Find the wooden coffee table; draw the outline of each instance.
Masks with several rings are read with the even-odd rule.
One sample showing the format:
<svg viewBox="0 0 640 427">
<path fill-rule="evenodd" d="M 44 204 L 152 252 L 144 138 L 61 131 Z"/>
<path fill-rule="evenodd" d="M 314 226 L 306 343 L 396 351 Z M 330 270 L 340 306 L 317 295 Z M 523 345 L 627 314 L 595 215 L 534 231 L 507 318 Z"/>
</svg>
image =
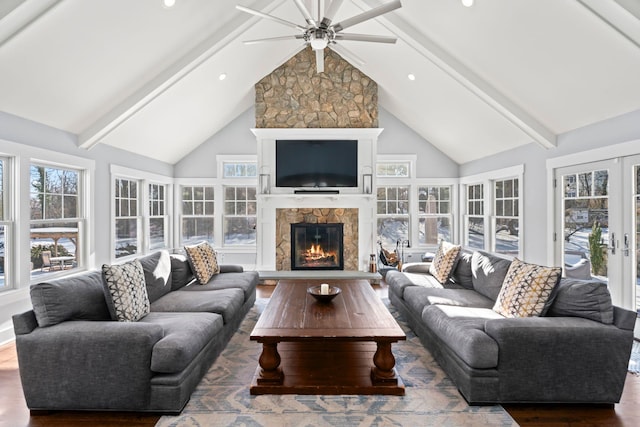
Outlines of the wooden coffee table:
<svg viewBox="0 0 640 427">
<path fill-rule="evenodd" d="M 329 285 L 341 287 L 342 292 L 329 303 L 320 303 L 307 293 L 307 288 L 320 284 L 322 280 L 296 280 L 280 280 L 249 338 L 262 344 L 262 352 L 250 390 L 251 394 L 375 394 L 404 395 L 404 385 L 395 370 L 395 359 L 392 352 L 392 343 L 407 339 L 404 333 L 367 280 L 328 280 Z"/>
</svg>

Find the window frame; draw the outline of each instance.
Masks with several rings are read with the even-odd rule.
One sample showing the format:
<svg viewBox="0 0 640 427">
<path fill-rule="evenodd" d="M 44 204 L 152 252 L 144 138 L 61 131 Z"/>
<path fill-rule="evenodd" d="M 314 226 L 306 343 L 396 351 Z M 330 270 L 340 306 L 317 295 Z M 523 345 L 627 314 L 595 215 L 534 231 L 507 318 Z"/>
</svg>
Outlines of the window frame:
<svg viewBox="0 0 640 427">
<path fill-rule="evenodd" d="M 14 158 L 8 155 L 0 154 L 0 161 L 2 164 L 2 173 L 0 177 L 0 189 L 2 196 L 0 199 L 0 227 L 4 227 L 4 245 L 3 250 L 4 252 L 2 285 L 0 287 L 0 294 L 16 289 L 16 284 L 14 272 L 15 258 L 14 215 L 14 191 L 13 187 L 14 179 Z"/>
<path fill-rule="evenodd" d="M 157 174 L 137 170 L 112 164 L 110 170 L 111 174 L 110 217 L 111 224 L 110 239 L 110 255 L 112 262 L 118 262 L 125 261 L 164 249 L 168 250 L 172 248 L 173 238 L 173 223 L 171 219 L 173 215 L 173 178 Z M 116 210 L 115 206 L 116 184 L 116 179 L 124 179 L 136 182 L 138 193 L 136 223 L 137 233 L 136 237 L 138 248 L 137 253 L 118 257 L 116 257 Z M 151 184 L 162 185 L 165 189 L 165 243 L 163 247 L 151 248 L 150 237 L 150 222 L 151 216 L 149 210 L 149 188 Z M 132 215 L 127 218 L 134 218 Z"/>
<path fill-rule="evenodd" d="M 254 218 L 254 231 L 257 227 L 257 200 L 258 190 L 257 185 L 251 185 L 247 183 L 241 184 L 222 184 L 222 192 L 223 196 L 221 213 L 222 227 L 222 240 L 220 246 L 228 248 L 257 248 L 257 232 L 254 243 L 236 244 L 227 243 L 227 225 L 226 220 L 229 218 Z M 253 201 L 254 206 L 254 215 L 246 214 L 242 215 L 237 213 L 233 214 L 227 214 L 227 203 L 230 203 L 227 197 L 227 189 L 234 188 L 234 192 L 236 196 L 233 202 L 236 206 L 239 201 L 244 201 L 248 204 Z M 249 200 L 248 195 L 242 200 L 237 198 L 237 190 L 240 188 L 244 188 L 247 193 L 249 188 L 253 188 L 254 192 L 254 198 Z"/>
<path fill-rule="evenodd" d="M 44 191 L 42 193 L 44 199 L 49 194 L 60 195 L 61 199 L 62 213 L 62 217 L 58 218 L 51 218 L 46 215 L 47 207 L 46 203 L 42 206 L 43 218 L 35 219 L 31 219 L 31 209 L 29 212 L 29 230 L 34 229 L 33 225 L 46 224 L 63 224 L 71 222 L 77 224 L 77 232 L 75 245 L 76 249 L 74 254 L 76 266 L 68 270 L 62 269 L 56 272 L 50 270 L 46 276 L 47 279 L 65 275 L 66 274 L 72 274 L 87 268 L 86 264 L 87 260 L 83 255 L 82 243 L 85 239 L 84 235 L 86 228 L 87 219 L 85 213 L 83 199 L 86 195 L 85 187 L 86 179 L 86 170 L 78 167 L 49 162 L 41 161 L 32 159 L 28 166 L 30 179 L 31 178 L 31 169 L 34 167 L 43 168 L 45 172 L 45 176 L 44 181 L 47 182 L 46 170 L 51 169 L 63 171 L 69 171 L 77 173 L 76 209 L 75 216 L 71 217 L 64 216 L 64 203 L 65 195 L 64 191 L 60 193 L 51 193 Z M 42 280 L 44 277 L 40 275 L 33 275 L 35 269 L 31 269 L 29 274 L 32 281 Z M 29 190 L 28 201 L 31 208 L 32 182 L 30 180 L 29 185 Z M 30 231 L 29 259 L 31 263 L 31 233 Z"/>
<path fill-rule="evenodd" d="M 176 239 L 181 248 L 186 245 L 193 244 L 193 242 L 185 242 L 184 238 L 183 225 L 185 218 L 212 218 L 213 224 L 213 235 L 212 240 L 208 242 L 215 247 L 217 243 L 216 238 L 218 235 L 218 229 L 216 226 L 216 211 L 218 208 L 216 204 L 219 197 L 216 185 L 210 181 L 189 180 L 182 182 L 176 182 L 176 189 L 177 193 L 176 202 L 178 215 L 176 215 L 177 224 L 176 228 L 177 232 Z M 190 188 L 202 187 L 204 197 L 202 201 L 205 203 L 209 201 L 213 202 L 213 214 L 205 214 L 205 209 L 203 209 L 203 214 L 197 214 L 193 213 L 185 214 L 183 208 L 183 187 L 192 187 Z M 206 188 L 211 188 L 213 193 L 213 199 L 210 200 L 206 198 Z M 194 199 L 189 199 L 193 201 Z"/>
<path fill-rule="evenodd" d="M 416 182 L 416 236 L 412 239 L 416 242 L 416 246 L 422 248 L 435 248 L 439 243 L 439 232 L 436 243 L 428 243 L 420 241 L 420 226 L 422 219 L 433 218 L 448 218 L 450 225 L 450 242 L 454 242 L 457 234 L 456 229 L 456 204 L 457 179 L 455 180 L 431 180 Z M 449 188 L 449 214 L 435 213 L 421 213 L 420 208 L 421 203 L 420 192 L 422 188 Z"/>
<path fill-rule="evenodd" d="M 168 213 L 171 205 L 167 199 L 170 191 L 171 185 L 152 181 L 148 181 L 146 185 L 147 191 L 147 199 L 145 203 L 147 211 L 147 217 L 145 223 L 146 234 L 148 237 L 149 243 L 148 245 L 149 251 L 160 250 L 168 248 L 171 237 L 170 228 L 170 217 Z M 163 244 L 158 247 L 152 247 L 151 225 L 152 219 L 162 219 L 163 227 Z M 158 189 L 162 189 L 163 195 L 162 199 L 153 199 L 152 194 L 151 187 L 157 187 Z M 152 208 L 153 203 L 162 203 L 162 213 L 154 215 Z"/>
<path fill-rule="evenodd" d="M 524 200 L 526 196 L 523 191 L 524 185 L 524 165 L 520 164 L 511 167 L 463 177 L 460 178 L 460 204 L 461 208 L 460 213 L 462 227 L 461 232 L 463 244 L 468 247 L 468 220 L 469 216 L 467 201 L 467 187 L 471 185 L 480 184 L 484 185 L 483 199 L 484 205 L 484 211 L 482 217 L 484 222 L 485 232 L 483 241 L 485 250 L 495 252 L 496 245 L 495 232 L 496 228 L 495 201 L 495 195 L 494 182 L 512 179 L 518 179 L 518 198 L 519 228 L 518 253 L 513 255 L 522 259 L 524 255 L 524 238 L 525 234 L 524 225 Z"/>
</svg>

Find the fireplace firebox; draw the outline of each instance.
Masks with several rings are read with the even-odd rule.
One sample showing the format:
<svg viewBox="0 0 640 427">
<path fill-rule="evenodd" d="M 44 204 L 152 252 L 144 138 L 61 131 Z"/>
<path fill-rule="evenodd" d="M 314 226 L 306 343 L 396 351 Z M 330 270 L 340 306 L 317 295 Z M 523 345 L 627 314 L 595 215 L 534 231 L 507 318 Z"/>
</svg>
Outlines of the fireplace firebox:
<svg viewBox="0 0 640 427">
<path fill-rule="evenodd" d="M 318 224 L 312 223 L 296 223 L 291 225 L 291 270 L 344 270 L 343 247 L 343 223 Z"/>
</svg>

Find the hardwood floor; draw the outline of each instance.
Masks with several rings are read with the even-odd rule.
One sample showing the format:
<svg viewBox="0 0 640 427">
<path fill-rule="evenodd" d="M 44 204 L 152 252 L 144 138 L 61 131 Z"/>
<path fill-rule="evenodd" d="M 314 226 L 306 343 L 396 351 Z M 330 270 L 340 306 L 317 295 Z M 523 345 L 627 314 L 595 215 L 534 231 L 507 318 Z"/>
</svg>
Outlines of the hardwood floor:
<svg viewBox="0 0 640 427">
<path fill-rule="evenodd" d="M 87 425 L 94 427 L 115 427 L 126 426 L 139 427 L 154 426 L 160 416 L 153 414 L 110 412 L 53 412 L 44 414 L 30 415 L 25 403 L 20 382 L 15 344 L 11 343 L 0 347 L 0 411 L 0 427 L 69 427 Z M 586 426 L 591 427 L 640 426 L 640 377 L 628 374 L 621 402 L 613 407 L 601 407 L 590 405 L 505 405 L 505 408 L 518 424 L 524 427 L 565 427 Z M 270 297 L 273 286 L 258 286 L 258 296 L 263 298 Z M 380 296 L 386 296 L 386 286 L 382 284 L 374 287 Z"/>
</svg>

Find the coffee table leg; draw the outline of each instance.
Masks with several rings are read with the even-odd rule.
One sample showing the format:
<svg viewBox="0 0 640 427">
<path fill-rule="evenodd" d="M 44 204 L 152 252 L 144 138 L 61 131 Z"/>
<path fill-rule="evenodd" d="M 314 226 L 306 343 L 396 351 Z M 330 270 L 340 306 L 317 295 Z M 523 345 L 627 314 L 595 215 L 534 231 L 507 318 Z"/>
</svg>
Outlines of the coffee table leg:
<svg viewBox="0 0 640 427">
<path fill-rule="evenodd" d="M 280 355 L 277 350 L 277 342 L 264 342 L 262 352 L 259 358 L 259 363 L 261 368 L 260 375 L 257 379 L 257 384 L 268 384 L 279 385 L 283 384 L 284 374 L 279 366 L 281 361 Z"/>
<path fill-rule="evenodd" d="M 395 364 L 395 359 L 391 350 L 391 342 L 381 341 L 376 341 L 377 349 L 373 358 L 374 366 L 371 371 L 371 377 L 373 385 L 380 384 L 397 384 L 397 376 L 394 368 Z"/>
</svg>

